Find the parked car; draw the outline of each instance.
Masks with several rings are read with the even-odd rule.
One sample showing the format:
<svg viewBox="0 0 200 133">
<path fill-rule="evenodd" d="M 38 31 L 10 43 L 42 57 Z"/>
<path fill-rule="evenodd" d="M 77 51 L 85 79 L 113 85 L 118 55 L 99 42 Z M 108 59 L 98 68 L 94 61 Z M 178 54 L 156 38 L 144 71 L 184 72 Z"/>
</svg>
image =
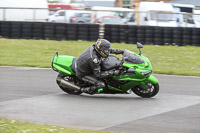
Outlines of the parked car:
<svg viewBox="0 0 200 133">
<path fill-rule="evenodd" d="M 100 17 L 97 21 L 97 23 L 102 24 L 124 24 L 124 23 L 121 17 L 115 16 L 102 16 L 104 17 Z"/>
<path fill-rule="evenodd" d="M 91 13 L 75 13 L 74 16 L 73 15 L 70 19 L 70 23 L 90 23 L 91 21 Z"/>
<path fill-rule="evenodd" d="M 74 14 L 83 13 L 83 14 L 92 13 L 90 11 L 78 10 L 58 10 L 58 11 L 53 14 L 54 15 L 49 16 L 48 21 L 49 22 L 57 22 L 70 23 L 70 19 L 74 16 L 76 15 Z"/>
</svg>

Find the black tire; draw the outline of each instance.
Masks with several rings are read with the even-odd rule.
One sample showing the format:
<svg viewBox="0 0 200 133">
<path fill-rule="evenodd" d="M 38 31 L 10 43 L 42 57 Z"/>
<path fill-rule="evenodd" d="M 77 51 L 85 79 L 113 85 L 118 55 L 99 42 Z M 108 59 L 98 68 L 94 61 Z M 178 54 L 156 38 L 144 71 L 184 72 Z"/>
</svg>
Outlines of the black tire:
<svg viewBox="0 0 200 133">
<path fill-rule="evenodd" d="M 99 32 L 99 28 L 89 28 L 89 30 L 88 28 L 89 32 Z"/>
<path fill-rule="evenodd" d="M 58 41 L 65 40 L 65 35 L 61 34 L 56 34 L 58 35 L 55 35 L 56 40 Z"/>
<path fill-rule="evenodd" d="M 153 38 L 154 36 L 154 34 L 146 34 L 145 37 L 148 38 Z"/>
<path fill-rule="evenodd" d="M 150 87 L 150 88 L 145 90 L 140 86 L 136 86 L 133 88 L 132 89 L 133 92 L 138 96 L 145 98 L 150 98 L 155 96 L 159 91 L 159 84 L 158 83 L 156 84 L 150 84 L 149 82 L 148 87 Z"/>
<path fill-rule="evenodd" d="M 80 32 L 88 32 L 88 28 L 86 27 L 79 27 L 78 30 Z"/>
<path fill-rule="evenodd" d="M 137 34 L 145 34 L 145 30 L 142 30 L 138 29 L 137 32 Z"/>
<path fill-rule="evenodd" d="M 154 34 L 154 30 L 146 30 L 145 33 L 148 34 Z"/>
<path fill-rule="evenodd" d="M 98 36 L 89 36 L 89 40 L 91 41 L 95 41 L 100 37 Z"/>
<path fill-rule="evenodd" d="M 37 23 L 33 23 L 33 28 L 36 29 L 43 29 L 44 27 L 44 23 L 40 22 L 35 22 Z"/>
<path fill-rule="evenodd" d="M 183 30 L 182 34 L 185 35 L 191 35 L 192 33 L 192 28 L 183 28 Z"/>
<path fill-rule="evenodd" d="M 113 33 L 118 32 L 119 32 L 119 29 L 117 28 L 111 28 L 111 32 L 115 32 Z"/>
<path fill-rule="evenodd" d="M 68 35 L 67 38 L 67 40 L 77 40 L 77 35 Z"/>
<path fill-rule="evenodd" d="M 163 30 L 159 29 L 161 30 L 157 29 L 154 31 L 154 34 L 163 34 Z"/>
<path fill-rule="evenodd" d="M 145 38 L 145 34 L 137 34 L 137 38 Z"/>
<path fill-rule="evenodd" d="M 173 35 L 181 35 L 182 33 L 182 32 L 178 30 L 179 31 L 174 30 L 173 33 Z"/>
<path fill-rule="evenodd" d="M 154 38 L 145 38 L 145 44 L 154 44 Z"/>
<path fill-rule="evenodd" d="M 60 86 L 58 81 L 56 81 L 58 85 L 61 89 L 62 90 L 67 93 L 70 94 L 77 95 L 79 95 L 83 92 L 74 90 L 61 86 Z M 62 74 L 58 74 L 57 78 L 61 78 L 61 79 L 65 77 L 67 75 Z"/>
<path fill-rule="evenodd" d="M 145 30 L 147 29 L 145 28 L 149 26 L 138 26 L 137 29 L 140 30 Z"/>
<path fill-rule="evenodd" d="M 67 32 L 68 30 L 71 31 L 77 31 L 78 28 L 76 27 L 67 27 Z"/>
<path fill-rule="evenodd" d="M 71 30 L 72 31 L 68 30 L 66 32 L 67 35 L 77 35 L 78 34 L 77 31 Z"/>
<path fill-rule="evenodd" d="M 190 40 L 191 39 L 191 35 L 183 35 L 182 38 L 183 36 L 183 40 Z"/>
<path fill-rule="evenodd" d="M 92 36 L 99 36 L 99 32 L 89 32 L 89 35 Z"/>
<path fill-rule="evenodd" d="M 175 36 L 174 34 L 172 38 L 175 39 L 181 39 L 182 37 L 182 35 L 179 35 L 175 34 Z"/>
<path fill-rule="evenodd" d="M 192 33 L 192 35 L 199 36 L 200 34 L 200 29 L 198 28 L 193 28 Z"/>
<path fill-rule="evenodd" d="M 99 29 L 99 25 L 97 24 L 89 24 L 89 28 L 92 28 Z"/>
<path fill-rule="evenodd" d="M 192 36 L 192 40 L 200 40 L 199 37 L 200 36 Z"/>
<path fill-rule="evenodd" d="M 65 34 L 65 31 L 63 30 L 56 30 L 55 33 L 57 35 L 61 34 L 61 35 Z"/>
</svg>

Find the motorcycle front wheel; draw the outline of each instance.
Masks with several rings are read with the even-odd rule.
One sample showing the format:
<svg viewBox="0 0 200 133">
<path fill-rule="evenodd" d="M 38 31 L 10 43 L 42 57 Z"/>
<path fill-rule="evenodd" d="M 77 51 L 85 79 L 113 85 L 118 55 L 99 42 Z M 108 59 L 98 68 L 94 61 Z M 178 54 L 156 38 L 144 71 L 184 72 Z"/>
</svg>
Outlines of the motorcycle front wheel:
<svg viewBox="0 0 200 133">
<path fill-rule="evenodd" d="M 144 98 L 150 98 L 155 96 L 159 91 L 159 84 L 157 83 L 158 84 L 154 84 L 148 83 L 145 89 L 140 85 L 136 86 L 133 88 L 132 89 L 133 92 L 137 95 Z"/>
</svg>

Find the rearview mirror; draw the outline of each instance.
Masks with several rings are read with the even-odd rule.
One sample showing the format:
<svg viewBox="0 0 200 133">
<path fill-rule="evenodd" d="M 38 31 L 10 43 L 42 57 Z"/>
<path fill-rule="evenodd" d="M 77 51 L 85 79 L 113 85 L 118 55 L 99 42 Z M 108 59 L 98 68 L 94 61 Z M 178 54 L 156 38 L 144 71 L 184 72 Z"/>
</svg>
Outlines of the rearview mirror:
<svg viewBox="0 0 200 133">
<path fill-rule="evenodd" d="M 141 43 L 137 42 L 137 47 L 138 49 L 143 48 L 143 45 Z"/>
<path fill-rule="evenodd" d="M 139 49 L 143 48 L 143 45 L 141 43 L 137 42 L 137 47 L 139 50 L 139 55 L 141 55 L 141 50 Z"/>
</svg>

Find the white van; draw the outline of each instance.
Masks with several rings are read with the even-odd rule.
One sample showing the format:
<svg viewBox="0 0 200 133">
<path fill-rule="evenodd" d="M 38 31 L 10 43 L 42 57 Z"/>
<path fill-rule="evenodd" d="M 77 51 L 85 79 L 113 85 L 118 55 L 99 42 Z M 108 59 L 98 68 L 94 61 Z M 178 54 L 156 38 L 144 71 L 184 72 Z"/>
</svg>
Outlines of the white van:
<svg viewBox="0 0 200 133">
<path fill-rule="evenodd" d="M 49 14 L 47 1 L 45 0 L 0 0 L 0 20 L 9 21 L 44 21 L 48 18 Z M 22 9 L 24 8 L 30 8 L 28 9 Z M 33 9 L 33 8 L 37 8 L 38 9 Z"/>
<path fill-rule="evenodd" d="M 49 22 L 57 22 L 66 23 L 70 23 L 73 16 L 74 18 L 75 14 L 80 13 L 92 14 L 91 13 L 91 11 L 79 10 L 60 10 L 56 11 L 53 15 L 49 16 L 48 21 Z"/>
<path fill-rule="evenodd" d="M 193 15 L 195 23 L 195 27 L 198 27 L 199 29 L 200 25 L 200 10 L 194 10 L 194 14 L 198 14 L 197 15 Z"/>
<path fill-rule="evenodd" d="M 173 13 L 174 11 L 172 5 L 170 4 L 165 3 L 161 2 L 140 2 L 138 6 L 138 9 L 135 9 L 139 11 L 138 17 L 136 17 L 136 21 L 138 25 L 142 25 L 157 26 L 164 26 L 175 27 L 177 26 L 176 19 L 175 21 Z"/>
<path fill-rule="evenodd" d="M 177 26 L 180 27 L 195 27 L 195 25 L 196 25 L 194 20 L 193 15 L 189 15 L 189 14 L 193 14 L 194 12 L 195 5 L 194 7 L 194 5 L 184 4 L 172 4 L 175 13 L 179 13 L 180 14 L 175 14 L 174 16 L 177 21 Z"/>
</svg>

